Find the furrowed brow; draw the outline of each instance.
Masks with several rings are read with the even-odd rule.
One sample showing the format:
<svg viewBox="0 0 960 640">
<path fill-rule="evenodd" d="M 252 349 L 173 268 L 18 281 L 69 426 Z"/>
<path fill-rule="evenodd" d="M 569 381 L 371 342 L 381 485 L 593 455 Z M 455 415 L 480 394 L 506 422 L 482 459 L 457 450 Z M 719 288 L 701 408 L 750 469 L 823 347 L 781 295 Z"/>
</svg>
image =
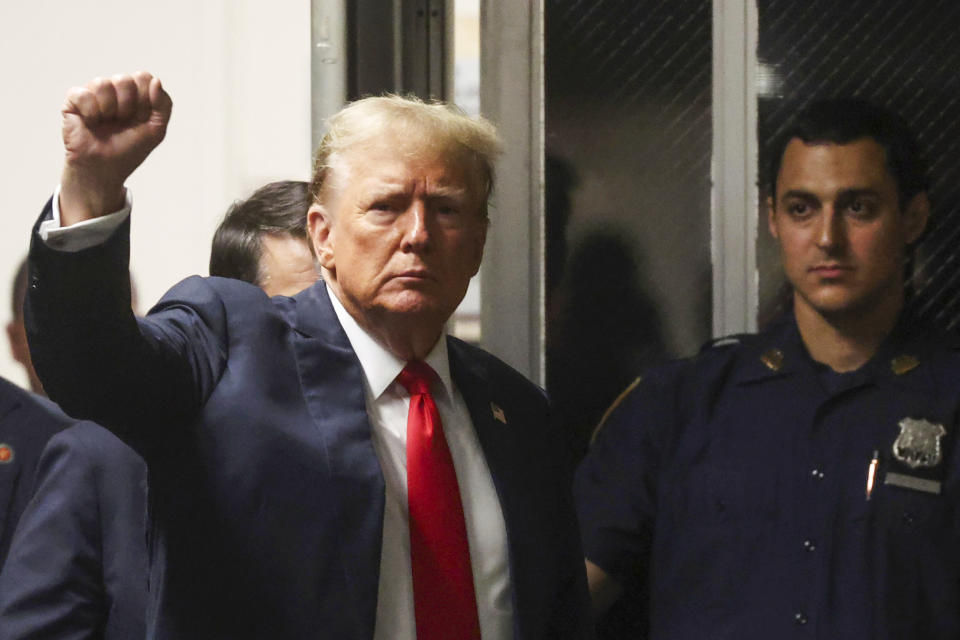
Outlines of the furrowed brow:
<svg viewBox="0 0 960 640">
<path fill-rule="evenodd" d="M 368 200 L 376 200 L 396 197 L 405 193 L 405 187 L 401 182 L 395 183 L 379 183 L 365 190 L 362 196 Z"/>
<path fill-rule="evenodd" d="M 462 187 L 444 186 L 440 185 L 432 188 L 427 197 L 434 198 L 441 198 L 460 199 L 465 198 L 468 194 L 468 190 Z"/>
</svg>

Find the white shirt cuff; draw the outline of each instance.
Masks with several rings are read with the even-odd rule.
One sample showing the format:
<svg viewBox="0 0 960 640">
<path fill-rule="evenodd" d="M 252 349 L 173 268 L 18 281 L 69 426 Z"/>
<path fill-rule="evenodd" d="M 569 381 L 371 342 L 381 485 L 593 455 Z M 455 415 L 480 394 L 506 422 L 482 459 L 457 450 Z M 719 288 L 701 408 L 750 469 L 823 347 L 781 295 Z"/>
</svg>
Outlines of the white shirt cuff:
<svg viewBox="0 0 960 640">
<path fill-rule="evenodd" d="M 129 189 L 125 189 L 125 206 L 117 211 L 106 215 L 76 223 L 67 227 L 61 227 L 60 220 L 59 200 L 60 186 L 58 185 L 54 192 L 52 202 L 52 220 L 43 221 L 39 228 L 39 236 L 47 246 L 61 251 L 76 252 L 103 243 L 128 217 L 132 209 L 132 195 Z"/>
</svg>

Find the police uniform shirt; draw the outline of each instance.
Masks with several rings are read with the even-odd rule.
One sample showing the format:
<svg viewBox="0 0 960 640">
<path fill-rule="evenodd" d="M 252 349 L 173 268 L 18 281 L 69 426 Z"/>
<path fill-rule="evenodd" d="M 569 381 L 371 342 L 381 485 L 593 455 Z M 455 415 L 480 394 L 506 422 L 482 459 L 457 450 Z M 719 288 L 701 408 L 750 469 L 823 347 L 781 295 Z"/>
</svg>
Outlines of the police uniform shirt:
<svg viewBox="0 0 960 640">
<path fill-rule="evenodd" d="M 955 435 L 960 404 L 960 350 L 956 341 L 916 328 L 904 318 L 871 360 L 855 373 L 836 374 L 810 360 L 791 316 L 736 345 L 710 348 L 693 359 L 674 363 L 650 372 L 613 410 L 577 475 L 575 489 L 586 557 L 624 584 L 638 571 L 650 584 L 650 638 L 675 640 L 789 638 L 960 638 L 960 524 L 956 507 L 960 482 Z"/>
</svg>

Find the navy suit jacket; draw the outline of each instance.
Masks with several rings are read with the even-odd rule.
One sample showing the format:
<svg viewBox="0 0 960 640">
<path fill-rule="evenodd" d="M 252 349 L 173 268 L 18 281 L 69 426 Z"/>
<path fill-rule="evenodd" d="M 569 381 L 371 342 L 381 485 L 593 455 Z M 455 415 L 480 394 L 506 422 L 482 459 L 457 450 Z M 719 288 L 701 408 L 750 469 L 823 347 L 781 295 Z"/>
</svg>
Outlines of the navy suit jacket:
<svg viewBox="0 0 960 640">
<path fill-rule="evenodd" d="M 108 431 L 92 423 L 82 422 L 55 435 L 44 450 L 37 472 L 36 491 L 23 514 L 11 546 L 7 562 L 0 576 L 0 640 L 22 640 L 26 638 L 128 640 L 144 637 L 147 588 L 146 517 L 146 468 L 141 458 Z"/>
<path fill-rule="evenodd" d="M 55 433 L 75 422 L 61 413 L 50 401 L 21 389 L 0 377 L 0 445 L 5 453 L 0 458 L 0 567 L 3 566 L 18 520 L 33 492 L 36 466 L 46 443 Z"/>
<path fill-rule="evenodd" d="M 171 290 L 146 318 L 137 321 L 129 310 L 128 221 L 103 244 L 72 254 L 51 249 L 33 235 L 26 315 L 34 361 L 47 390 L 72 415 L 89 417 L 115 431 L 143 455 L 150 471 L 151 553 L 148 636 L 162 638 L 372 638 L 375 619 L 385 488 L 366 411 L 362 369 L 334 312 L 322 281 L 293 298 L 269 298 L 253 285 L 219 278 L 189 278 Z M 499 496 L 506 523 L 518 640 L 592 636 L 580 548 L 561 436 L 550 432 L 547 402 L 539 389 L 493 356 L 451 338 L 448 344 L 452 376 L 468 407 Z M 496 419 L 493 405 L 502 410 L 506 424 Z"/>
</svg>

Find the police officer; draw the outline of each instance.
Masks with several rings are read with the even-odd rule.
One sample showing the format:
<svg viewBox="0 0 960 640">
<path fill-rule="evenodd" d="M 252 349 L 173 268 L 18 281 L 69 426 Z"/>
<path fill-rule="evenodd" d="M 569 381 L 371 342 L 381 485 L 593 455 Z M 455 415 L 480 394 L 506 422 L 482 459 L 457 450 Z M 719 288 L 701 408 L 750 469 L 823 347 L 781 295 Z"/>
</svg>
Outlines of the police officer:
<svg viewBox="0 0 960 640">
<path fill-rule="evenodd" d="M 713 638 L 960 638 L 960 463 L 954 442 L 960 413 L 960 344 L 913 321 L 904 290 L 904 255 L 925 229 L 929 210 L 924 169 L 902 119 L 859 100 L 816 103 L 800 114 L 779 147 L 769 176 L 768 223 L 793 290 L 793 312 L 758 334 L 705 349 L 699 356 L 654 370 L 624 393 L 610 412 L 576 478 L 576 492 L 594 608 L 602 611 L 637 572 L 649 586 L 649 637 L 675 640 Z"/>
</svg>

